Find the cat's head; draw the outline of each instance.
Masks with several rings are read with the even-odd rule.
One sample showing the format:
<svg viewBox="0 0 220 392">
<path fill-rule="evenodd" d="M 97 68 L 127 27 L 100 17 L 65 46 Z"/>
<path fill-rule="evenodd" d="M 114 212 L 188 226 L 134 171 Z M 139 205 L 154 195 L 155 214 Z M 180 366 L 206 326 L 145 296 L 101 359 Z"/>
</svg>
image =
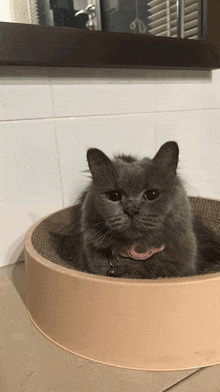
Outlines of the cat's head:
<svg viewBox="0 0 220 392">
<path fill-rule="evenodd" d="M 98 215 L 108 228 L 128 238 L 135 239 L 157 232 L 162 228 L 165 218 L 171 210 L 173 206 L 173 201 L 179 192 L 180 182 L 176 174 L 178 161 L 179 149 L 176 142 L 166 142 L 159 150 L 153 159 L 145 158 L 140 160 L 127 156 L 118 156 L 114 160 L 110 160 L 102 151 L 93 148 L 88 150 L 87 154 L 87 158 L 93 181 L 89 192 L 93 207 L 90 210 L 90 218 L 93 213 Z"/>
</svg>

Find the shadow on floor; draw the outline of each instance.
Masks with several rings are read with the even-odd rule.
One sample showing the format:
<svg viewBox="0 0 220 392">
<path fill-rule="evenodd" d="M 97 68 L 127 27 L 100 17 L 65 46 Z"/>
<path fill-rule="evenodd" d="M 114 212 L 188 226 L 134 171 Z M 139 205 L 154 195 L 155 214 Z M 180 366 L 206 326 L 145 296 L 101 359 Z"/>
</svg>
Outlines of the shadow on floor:
<svg viewBox="0 0 220 392">
<path fill-rule="evenodd" d="M 24 260 L 19 262 L 18 262 L 13 265 L 12 276 L 12 281 L 23 303 L 26 304 L 26 287 L 27 287 L 26 283 L 26 279 L 25 264 Z"/>
</svg>

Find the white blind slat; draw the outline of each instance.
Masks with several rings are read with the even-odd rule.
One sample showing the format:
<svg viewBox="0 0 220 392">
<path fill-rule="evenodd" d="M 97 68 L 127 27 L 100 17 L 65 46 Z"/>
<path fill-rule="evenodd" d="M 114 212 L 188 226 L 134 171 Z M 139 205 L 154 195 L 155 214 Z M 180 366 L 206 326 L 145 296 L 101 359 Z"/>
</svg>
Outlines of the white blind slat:
<svg viewBox="0 0 220 392">
<path fill-rule="evenodd" d="M 37 24 L 39 24 L 38 9 L 37 0 L 12 0 L 12 4 L 14 16 L 14 20 L 15 20 L 20 23 Z"/>
<path fill-rule="evenodd" d="M 185 8 L 189 6 L 190 5 L 195 4 L 193 3 L 198 3 L 198 0 L 185 0 L 184 2 L 184 6 Z"/>
<path fill-rule="evenodd" d="M 163 24 L 166 24 L 167 22 L 167 16 L 164 17 L 159 19 L 153 22 L 149 23 L 149 26 L 153 28 L 157 27 Z"/>
<path fill-rule="evenodd" d="M 197 11 L 198 11 L 199 7 L 197 1 L 196 3 L 190 6 L 185 8 L 184 11 L 184 13 L 185 15 L 192 12 Z"/>
<path fill-rule="evenodd" d="M 198 32 L 198 28 L 197 27 L 192 29 L 191 29 L 185 32 L 185 38 L 189 38 L 189 37 L 197 34 Z"/>
<path fill-rule="evenodd" d="M 150 6 L 149 11 L 151 14 L 154 14 L 166 8 L 167 8 L 167 1 L 164 1 L 164 0 L 158 4 L 154 7 L 151 8 Z M 169 0 L 170 6 L 172 9 L 172 4 L 175 8 L 177 7 L 175 3 L 176 3 L 175 0 L 173 1 L 174 0 Z M 151 3 L 147 4 L 150 5 L 150 4 Z"/>
</svg>

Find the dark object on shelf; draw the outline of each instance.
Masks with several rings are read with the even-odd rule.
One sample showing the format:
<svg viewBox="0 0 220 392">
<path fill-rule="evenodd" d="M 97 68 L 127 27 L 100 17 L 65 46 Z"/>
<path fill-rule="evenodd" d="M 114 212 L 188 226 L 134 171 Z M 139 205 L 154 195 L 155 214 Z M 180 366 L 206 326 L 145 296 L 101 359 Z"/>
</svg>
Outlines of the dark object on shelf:
<svg viewBox="0 0 220 392">
<path fill-rule="evenodd" d="M 80 29 L 85 29 L 86 27 L 86 23 L 88 20 L 88 16 L 85 14 L 81 14 L 77 17 L 75 17 L 75 15 L 76 11 L 69 10 L 62 8 L 55 7 L 53 10 L 54 20 L 54 24 L 55 26 L 72 27 Z"/>
<path fill-rule="evenodd" d="M 55 26 L 72 27 L 81 29 L 86 28 L 86 23 L 88 20 L 88 15 L 84 14 L 80 14 L 77 18 L 75 15 L 76 14 L 78 10 L 74 10 L 73 5 L 73 0 L 65 0 L 65 2 L 63 2 L 55 0 L 50 0 L 50 7 L 53 13 L 54 25 Z"/>
</svg>

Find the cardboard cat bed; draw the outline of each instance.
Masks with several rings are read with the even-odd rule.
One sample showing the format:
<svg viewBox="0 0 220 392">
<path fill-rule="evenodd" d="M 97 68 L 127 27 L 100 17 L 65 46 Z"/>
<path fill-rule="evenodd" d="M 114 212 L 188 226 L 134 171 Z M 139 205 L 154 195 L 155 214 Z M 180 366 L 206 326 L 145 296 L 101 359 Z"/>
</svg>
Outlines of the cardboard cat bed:
<svg viewBox="0 0 220 392">
<path fill-rule="evenodd" d="M 125 368 L 161 371 L 187 369 L 220 363 L 220 272 L 192 277 L 180 278 L 166 278 L 154 280 L 124 279 L 94 275 L 73 270 L 60 259 L 50 241 L 50 231 L 62 224 L 69 225 L 75 207 L 69 207 L 40 220 L 28 230 L 25 240 L 25 252 L 27 283 L 27 309 L 34 324 L 46 337 L 64 349 L 80 356 L 102 363 Z M 190 198 L 194 208 L 202 217 L 206 225 L 220 233 L 220 201 L 200 198 Z"/>
</svg>

